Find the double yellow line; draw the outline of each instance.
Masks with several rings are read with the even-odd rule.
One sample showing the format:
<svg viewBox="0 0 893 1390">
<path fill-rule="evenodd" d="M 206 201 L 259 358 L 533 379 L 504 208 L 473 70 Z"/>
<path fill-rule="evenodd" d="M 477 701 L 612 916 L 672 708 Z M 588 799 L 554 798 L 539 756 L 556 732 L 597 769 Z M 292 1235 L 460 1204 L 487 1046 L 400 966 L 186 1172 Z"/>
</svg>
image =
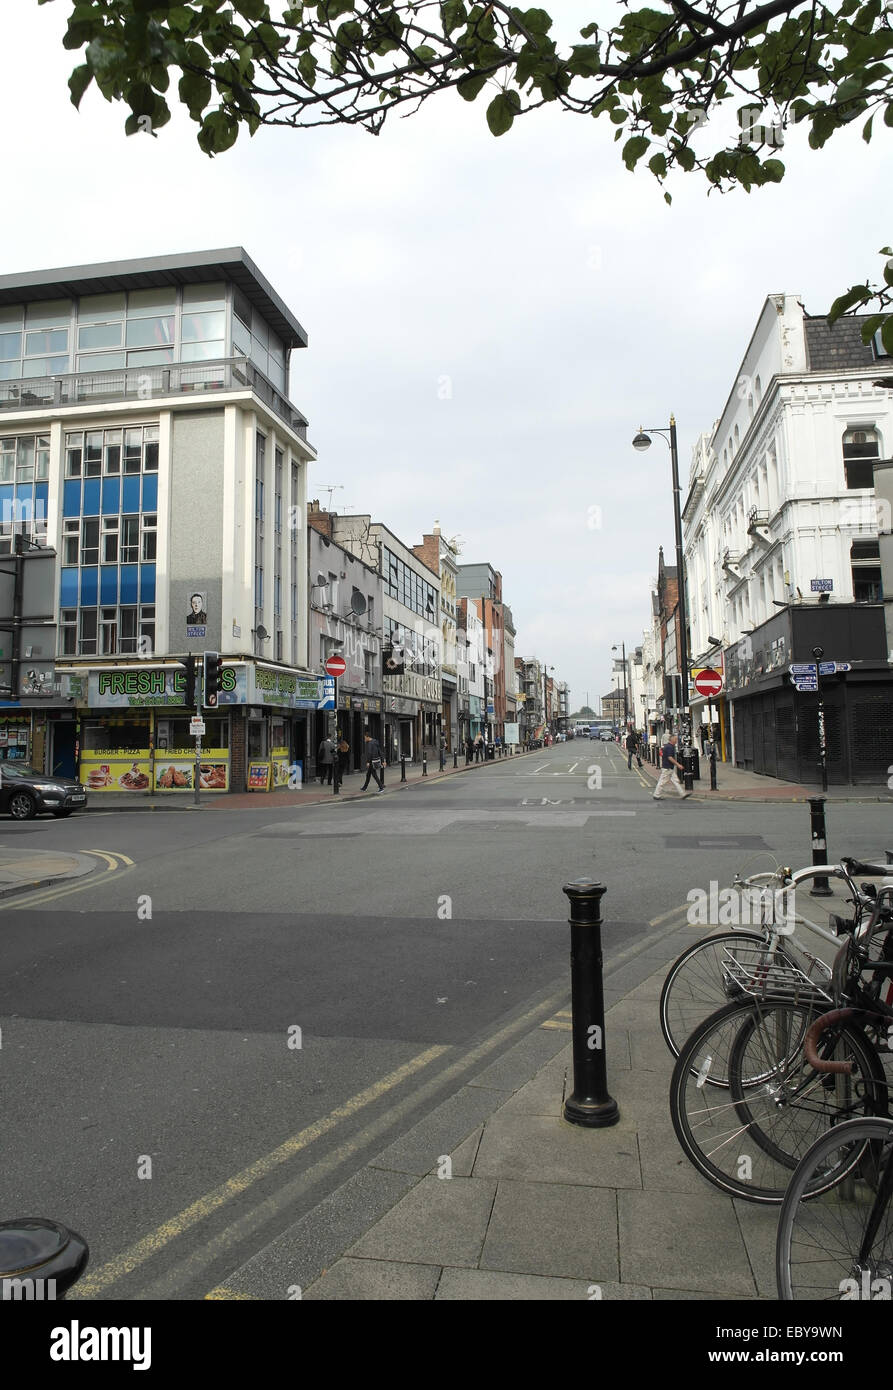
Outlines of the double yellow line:
<svg viewBox="0 0 893 1390">
<path fill-rule="evenodd" d="M 106 866 L 105 870 L 98 875 L 88 874 L 84 880 L 73 883 L 64 882 L 56 886 L 32 893 L 25 893 L 0 900 L 0 912 L 41 905 L 67 895 L 103 886 L 113 875 L 120 876 L 135 867 L 134 861 L 129 857 L 119 852 L 96 850 L 84 850 L 79 853 L 95 856 L 104 861 Z"/>
</svg>

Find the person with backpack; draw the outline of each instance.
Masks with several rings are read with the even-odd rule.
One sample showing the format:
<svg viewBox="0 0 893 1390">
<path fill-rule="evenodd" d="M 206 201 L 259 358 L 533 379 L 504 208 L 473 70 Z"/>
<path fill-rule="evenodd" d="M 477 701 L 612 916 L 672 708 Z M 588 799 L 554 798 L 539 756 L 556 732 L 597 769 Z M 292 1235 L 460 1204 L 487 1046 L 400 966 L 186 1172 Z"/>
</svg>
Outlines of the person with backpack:
<svg viewBox="0 0 893 1390">
<path fill-rule="evenodd" d="M 317 758 L 318 769 L 321 785 L 332 785 L 334 765 L 336 753 L 334 740 L 328 735 L 320 742 Z"/>
<path fill-rule="evenodd" d="M 634 728 L 630 728 L 627 734 L 626 741 L 626 747 L 628 754 L 628 770 L 631 770 L 633 757 L 635 755 L 639 769 L 643 766 L 639 750 L 639 737 L 637 732 Z"/>
</svg>

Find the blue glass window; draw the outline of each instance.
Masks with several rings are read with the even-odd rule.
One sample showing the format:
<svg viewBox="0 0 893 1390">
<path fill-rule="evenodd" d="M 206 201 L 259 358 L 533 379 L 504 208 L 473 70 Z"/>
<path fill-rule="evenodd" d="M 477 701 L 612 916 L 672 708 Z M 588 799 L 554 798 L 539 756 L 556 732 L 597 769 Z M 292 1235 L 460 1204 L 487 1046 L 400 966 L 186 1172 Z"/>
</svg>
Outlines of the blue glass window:
<svg viewBox="0 0 893 1390">
<path fill-rule="evenodd" d="M 140 475 L 136 475 L 123 478 L 123 488 L 122 513 L 138 513 L 140 509 Z"/>
<path fill-rule="evenodd" d="M 64 567 L 61 572 L 60 607 L 76 607 L 78 600 L 78 569 L 74 567 Z"/>
<path fill-rule="evenodd" d="M 100 601 L 103 605 L 117 605 L 118 579 L 118 573 L 117 566 L 103 566 L 101 570 Z"/>
<path fill-rule="evenodd" d="M 140 602 L 146 604 L 155 602 L 156 588 L 156 568 L 154 564 L 146 564 L 141 566 L 140 573 Z"/>
<path fill-rule="evenodd" d="M 117 515 L 120 509 L 120 480 L 114 477 L 102 479 L 102 515 Z"/>
<path fill-rule="evenodd" d="M 63 517 L 77 517 L 81 515 L 81 480 L 64 481 L 63 496 Z"/>
<path fill-rule="evenodd" d="M 138 600 L 138 565 L 122 565 L 121 570 L 121 592 L 120 601 L 122 605 L 135 605 Z"/>
<path fill-rule="evenodd" d="M 80 601 L 82 607 L 96 606 L 98 595 L 98 569 L 93 567 L 81 569 L 81 596 Z"/>
<path fill-rule="evenodd" d="M 158 485 L 158 479 L 157 475 L 144 475 L 142 487 L 142 508 L 144 512 L 157 512 Z"/>
<path fill-rule="evenodd" d="M 100 501 L 101 479 L 89 479 L 84 481 L 84 498 L 82 516 L 98 516 L 100 512 Z"/>
</svg>

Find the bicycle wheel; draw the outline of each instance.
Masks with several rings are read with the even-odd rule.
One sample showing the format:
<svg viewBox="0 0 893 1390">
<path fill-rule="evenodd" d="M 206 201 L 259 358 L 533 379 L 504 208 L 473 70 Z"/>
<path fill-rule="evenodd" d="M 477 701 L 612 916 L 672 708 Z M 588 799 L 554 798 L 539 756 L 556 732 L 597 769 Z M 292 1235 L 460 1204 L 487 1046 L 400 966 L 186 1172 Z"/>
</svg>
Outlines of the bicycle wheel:
<svg viewBox="0 0 893 1390">
<path fill-rule="evenodd" d="M 722 970 L 730 955 L 745 946 L 749 960 L 767 943 L 764 934 L 754 931 L 729 931 L 698 941 L 686 949 L 671 966 L 662 988 L 659 1005 L 661 1029 L 669 1050 L 676 1057 L 695 1028 L 711 1014 L 734 998 L 740 997 L 740 991 Z"/>
<path fill-rule="evenodd" d="M 778 1298 L 787 1301 L 824 1299 L 833 1300 L 890 1299 L 893 1282 L 893 1211 L 883 1177 L 893 1159 L 893 1121 L 885 1118 L 853 1119 L 822 1136 L 804 1155 L 793 1176 L 780 1213 L 776 1247 L 776 1270 Z M 821 1195 L 815 1195 L 815 1176 L 834 1168 L 840 1169 L 840 1181 Z M 877 1221 L 877 1230 L 869 1245 L 866 1228 L 872 1215 Z"/>
<path fill-rule="evenodd" d="M 794 1168 L 814 1140 L 840 1119 L 884 1109 L 883 1071 L 877 1054 L 860 1031 L 845 1027 L 829 1040 L 826 1055 L 854 1061 L 854 1075 L 844 1078 L 815 1073 L 803 1060 L 801 1046 L 805 1030 L 827 1005 L 775 1000 L 760 1002 L 749 998 L 723 1007 L 696 1029 L 678 1057 L 670 1087 L 671 1118 L 680 1145 L 699 1172 L 720 1189 L 753 1202 L 780 1204 Z"/>
</svg>

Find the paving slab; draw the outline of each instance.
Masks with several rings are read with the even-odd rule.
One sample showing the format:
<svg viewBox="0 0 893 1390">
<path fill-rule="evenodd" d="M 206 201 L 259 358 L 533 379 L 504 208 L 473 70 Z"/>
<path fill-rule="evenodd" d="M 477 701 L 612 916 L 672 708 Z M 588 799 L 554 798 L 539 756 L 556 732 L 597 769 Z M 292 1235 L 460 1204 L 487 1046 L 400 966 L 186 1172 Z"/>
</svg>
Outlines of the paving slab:
<svg viewBox="0 0 893 1390">
<path fill-rule="evenodd" d="M 558 1058 L 512 1096 L 501 1108 L 502 1114 L 512 1114 L 560 1116 L 564 1100 L 566 1080 L 569 1064 L 567 1049 L 564 1049 Z"/>
<path fill-rule="evenodd" d="M 441 1274 L 441 1267 L 373 1260 L 344 1258 L 340 1260 L 306 1291 L 302 1295 L 302 1301 L 370 1300 L 385 1301 L 432 1300 Z"/>
<path fill-rule="evenodd" d="M 776 1239 L 780 1207 L 746 1202 L 737 1198 L 733 1203 L 759 1293 L 765 1298 L 776 1299 L 777 1289 L 775 1263 Z"/>
<path fill-rule="evenodd" d="M 718 1192 L 706 1191 L 695 1197 L 683 1193 L 650 1191 L 618 1193 L 622 1279 L 651 1287 L 687 1289 L 707 1288 L 721 1294 L 749 1297 L 757 1293 L 745 1246 L 731 1201 Z"/>
<path fill-rule="evenodd" d="M 495 1181 L 475 1177 L 444 1179 L 429 1176 L 420 1182 L 389 1212 L 346 1252 L 348 1256 L 393 1261 L 475 1268 L 480 1257 L 496 1191 Z"/>
<path fill-rule="evenodd" d="M 650 1300 L 651 1294 L 648 1288 L 605 1282 L 596 1285 L 589 1281 L 490 1271 L 444 1269 L 436 1295 L 436 1301 L 586 1301 L 618 1299 Z"/>
<path fill-rule="evenodd" d="M 479 1266 L 503 1271 L 586 1279 L 592 1282 L 619 1281 L 617 1198 L 613 1190 L 545 1182 L 531 1183 L 500 1180 Z"/>
<path fill-rule="evenodd" d="M 484 1119 L 488 1118 L 502 1097 L 508 1098 L 509 1092 L 496 1093 L 471 1086 L 465 1086 L 372 1160 L 371 1167 L 411 1173 L 421 1177 L 435 1169 L 442 1155 L 450 1155 Z"/>
<path fill-rule="evenodd" d="M 615 1127 L 608 1129 L 588 1129 L 551 1116 L 512 1115 L 499 1111 L 491 1119 L 485 1129 L 474 1168 L 474 1177 L 492 1177 L 584 1185 L 607 1188 L 641 1188 L 641 1178 L 634 1130 Z"/>
</svg>

